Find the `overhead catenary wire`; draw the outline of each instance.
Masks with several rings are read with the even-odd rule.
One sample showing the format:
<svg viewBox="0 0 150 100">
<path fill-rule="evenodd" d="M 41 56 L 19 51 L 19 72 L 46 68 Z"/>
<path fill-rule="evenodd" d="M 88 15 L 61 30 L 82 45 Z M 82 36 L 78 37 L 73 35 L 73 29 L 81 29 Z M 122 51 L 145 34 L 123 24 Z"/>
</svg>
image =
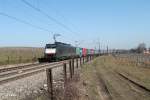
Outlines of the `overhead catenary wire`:
<svg viewBox="0 0 150 100">
<path fill-rule="evenodd" d="M 72 27 L 77 27 L 72 23 L 59 11 L 55 9 L 54 9 L 51 7 L 53 10 L 54 12 L 55 10 L 55 14 L 59 15 L 64 21 L 69 23 L 69 25 L 70 23 Z M 80 32 L 77 32 L 77 29 L 76 28 L 74 32 L 78 33 Z"/>
<path fill-rule="evenodd" d="M 0 12 L 0 15 L 3 16 L 7 17 L 14 20 L 24 24 L 29 25 L 35 28 L 43 31 L 50 32 L 49 30 L 39 26 L 33 24 L 26 21 L 13 16 L 7 14 L 3 12 Z"/>
<path fill-rule="evenodd" d="M 40 9 L 34 6 L 30 3 L 25 0 L 21 0 L 22 2 L 30 7 L 40 13 L 47 17 L 50 21 L 51 20 L 57 24 L 64 28 L 72 33 L 76 33 L 71 30 L 73 29 L 71 29 L 67 26 L 56 19 L 49 15 L 47 13 Z"/>
<path fill-rule="evenodd" d="M 75 33 L 79 35 L 80 35 L 80 34 L 77 29 L 75 25 L 68 20 L 61 12 L 57 10 L 50 6 L 48 6 L 51 10 L 52 8 L 55 13 L 56 14 L 60 16 L 64 21 L 70 23 L 68 24 L 72 24 L 70 25 L 76 29 L 72 31 L 74 32 L 72 33 Z M 41 9 L 39 8 L 39 4 L 38 0 L 37 1 L 37 8 Z"/>
<path fill-rule="evenodd" d="M 57 14 L 67 22 L 71 24 L 72 27 L 76 28 L 76 29 L 72 32 L 77 34 L 80 35 L 80 34 L 77 29 L 76 26 L 72 23 L 63 15 L 58 11 L 56 9 L 55 12 Z"/>
</svg>

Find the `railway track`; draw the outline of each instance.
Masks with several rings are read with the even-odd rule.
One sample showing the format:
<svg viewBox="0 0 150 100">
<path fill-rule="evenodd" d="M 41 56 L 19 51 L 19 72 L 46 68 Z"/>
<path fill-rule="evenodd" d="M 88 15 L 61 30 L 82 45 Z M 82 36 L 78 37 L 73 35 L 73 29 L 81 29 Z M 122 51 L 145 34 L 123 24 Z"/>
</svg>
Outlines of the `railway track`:
<svg viewBox="0 0 150 100">
<path fill-rule="evenodd" d="M 114 88 L 116 87 L 117 88 L 113 90 L 118 92 L 115 93 L 117 93 L 122 96 L 119 97 L 123 99 L 127 98 L 125 97 L 131 98 L 128 100 L 132 99 L 130 100 L 142 100 L 142 98 L 146 98 L 143 100 L 149 100 L 150 94 L 150 89 L 145 86 L 141 84 L 133 78 L 129 76 L 128 76 L 122 72 L 118 71 L 114 69 L 110 69 L 107 65 L 107 68 L 105 64 L 104 66 L 104 70 L 107 70 L 107 74 L 108 73 L 111 75 L 109 76 L 111 81 L 112 78 L 114 81 L 115 82 L 110 81 L 108 81 L 113 83 L 111 83 Z M 136 99 L 136 98 L 140 98 L 141 99 Z"/>
<path fill-rule="evenodd" d="M 137 87 L 138 87 L 139 90 L 144 90 L 144 91 L 149 93 L 150 95 L 150 89 L 149 89 L 146 87 L 134 81 L 133 80 L 122 73 L 120 72 L 116 72 L 118 75 L 130 83 Z"/>
<path fill-rule="evenodd" d="M 46 68 L 50 68 L 62 66 L 63 64 L 63 62 L 68 62 L 66 61 L 61 61 L 59 62 L 47 63 L 39 64 L 35 64 L 24 66 L 20 66 L 16 67 L 18 66 L 12 68 L 8 68 L 0 69 L 0 84 L 2 84 L 12 81 L 26 77 L 30 76 L 34 74 L 36 74 L 42 72 L 46 70 Z"/>
<path fill-rule="evenodd" d="M 99 82 L 98 85 L 100 85 L 96 88 L 98 88 L 100 93 L 99 94 L 102 100 L 112 100 L 112 97 L 110 92 L 104 80 L 104 79 L 101 74 L 100 74 L 96 72 L 97 73 L 97 77 Z"/>
<path fill-rule="evenodd" d="M 12 67 L 10 67 L 0 68 L 0 73 L 9 71 L 14 70 L 25 68 L 33 66 L 39 65 L 39 63 L 35 63 L 33 64 L 23 65 Z"/>
</svg>

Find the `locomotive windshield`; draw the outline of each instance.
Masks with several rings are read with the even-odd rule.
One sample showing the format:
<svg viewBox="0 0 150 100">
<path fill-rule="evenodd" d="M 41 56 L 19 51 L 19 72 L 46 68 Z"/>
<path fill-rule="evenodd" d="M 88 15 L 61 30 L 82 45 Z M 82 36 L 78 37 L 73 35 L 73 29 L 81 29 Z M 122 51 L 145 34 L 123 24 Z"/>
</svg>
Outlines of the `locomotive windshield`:
<svg viewBox="0 0 150 100">
<path fill-rule="evenodd" d="M 56 45 L 54 44 L 46 44 L 46 48 L 56 48 Z"/>
</svg>

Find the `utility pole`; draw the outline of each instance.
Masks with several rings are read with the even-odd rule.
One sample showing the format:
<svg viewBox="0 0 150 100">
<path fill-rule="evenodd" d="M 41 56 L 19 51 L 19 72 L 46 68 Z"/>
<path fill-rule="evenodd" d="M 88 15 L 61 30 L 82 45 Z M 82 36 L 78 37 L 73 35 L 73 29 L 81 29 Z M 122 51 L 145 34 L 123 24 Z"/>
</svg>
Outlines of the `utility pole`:
<svg viewBox="0 0 150 100">
<path fill-rule="evenodd" d="M 99 48 L 99 56 L 101 52 L 100 48 L 101 50 L 100 46 L 100 42 L 98 42 Z"/>
<path fill-rule="evenodd" d="M 107 44 L 107 55 L 109 50 L 108 46 Z"/>
</svg>

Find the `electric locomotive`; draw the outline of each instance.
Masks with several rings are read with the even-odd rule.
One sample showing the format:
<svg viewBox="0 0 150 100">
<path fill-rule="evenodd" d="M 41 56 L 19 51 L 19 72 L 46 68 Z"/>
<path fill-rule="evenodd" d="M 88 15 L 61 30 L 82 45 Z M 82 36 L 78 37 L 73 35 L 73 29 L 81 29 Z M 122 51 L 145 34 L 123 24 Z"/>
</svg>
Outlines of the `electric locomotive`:
<svg viewBox="0 0 150 100">
<path fill-rule="evenodd" d="M 55 60 L 53 61 L 68 59 L 72 57 L 75 57 L 76 55 L 76 47 L 74 47 L 69 44 L 64 43 L 60 42 L 56 42 L 53 44 L 46 44 L 45 49 L 44 57 L 46 60 L 47 61 L 52 61 Z"/>
</svg>

